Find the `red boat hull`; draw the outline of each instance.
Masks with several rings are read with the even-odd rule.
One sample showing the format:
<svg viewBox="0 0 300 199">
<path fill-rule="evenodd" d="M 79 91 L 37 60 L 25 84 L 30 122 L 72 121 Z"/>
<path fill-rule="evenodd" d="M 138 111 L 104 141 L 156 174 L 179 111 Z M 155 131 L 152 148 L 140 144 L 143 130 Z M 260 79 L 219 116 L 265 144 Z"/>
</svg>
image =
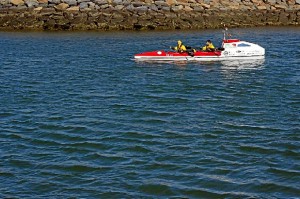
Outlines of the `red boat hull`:
<svg viewBox="0 0 300 199">
<path fill-rule="evenodd" d="M 146 60 L 154 60 L 152 59 L 159 60 L 189 60 L 195 57 L 216 57 L 214 58 L 221 56 L 221 51 L 209 52 L 198 51 L 194 53 L 192 52 L 189 53 L 185 52 L 181 53 L 177 52 L 168 52 L 161 50 L 163 51 L 142 52 L 144 53 L 137 54 L 133 57 L 135 57 L 135 59 Z"/>
</svg>

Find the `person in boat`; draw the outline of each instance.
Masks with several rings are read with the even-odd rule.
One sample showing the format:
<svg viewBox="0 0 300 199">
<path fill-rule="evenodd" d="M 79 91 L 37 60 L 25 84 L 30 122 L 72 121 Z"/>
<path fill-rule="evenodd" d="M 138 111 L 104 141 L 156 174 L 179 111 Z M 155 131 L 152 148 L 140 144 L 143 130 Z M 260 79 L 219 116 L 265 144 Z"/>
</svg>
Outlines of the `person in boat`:
<svg viewBox="0 0 300 199">
<path fill-rule="evenodd" d="M 210 52 L 215 51 L 215 48 L 211 41 L 212 40 L 207 40 L 206 45 L 201 49 L 204 51 Z"/>
<path fill-rule="evenodd" d="M 186 47 L 184 46 L 186 45 L 183 45 L 182 41 L 178 40 L 178 45 L 175 47 L 169 47 L 172 49 L 177 51 L 178 52 L 182 53 L 187 51 Z"/>
</svg>

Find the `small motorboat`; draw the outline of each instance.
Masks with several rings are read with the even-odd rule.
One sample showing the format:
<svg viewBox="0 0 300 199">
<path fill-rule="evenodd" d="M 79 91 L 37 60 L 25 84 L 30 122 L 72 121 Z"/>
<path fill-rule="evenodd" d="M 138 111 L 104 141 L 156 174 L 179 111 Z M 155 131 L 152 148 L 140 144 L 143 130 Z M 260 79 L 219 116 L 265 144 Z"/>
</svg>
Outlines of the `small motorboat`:
<svg viewBox="0 0 300 199">
<path fill-rule="evenodd" d="M 134 55 L 135 60 L 140 61 L 181 61 L 185 60 L 192 61 L 207 61 L 226 60 L 230 60 L 253 59 L 264 59 L 265 53 L 265 49 L 262 47 L 256 44 L 244 41 L 237 39 L 226 39 L 226 29 L 224 30 L 224 36 L 221 47 L 212 52 L 209 52 L 200 50 L 184 52 L 180 53 L 181 52 L 168 51 L 160 50 L 149 52 L 145 52 L 138 54 Z"/>
</svg>

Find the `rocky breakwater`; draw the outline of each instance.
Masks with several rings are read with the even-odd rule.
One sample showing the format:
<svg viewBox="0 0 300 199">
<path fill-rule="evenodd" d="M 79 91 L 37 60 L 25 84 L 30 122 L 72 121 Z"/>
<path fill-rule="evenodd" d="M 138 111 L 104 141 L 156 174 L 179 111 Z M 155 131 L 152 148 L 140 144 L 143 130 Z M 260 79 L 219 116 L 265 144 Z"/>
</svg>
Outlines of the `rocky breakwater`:
<svg viewBox="0 0 300 199">
<path fill-rule="evenodd" d="M 38 30 L 111 30 L 170 29 L 187 29 L 216 28 L 220 26 L 222 22 L 232 27 L 267 25 L 299 25 L 300 19 L 300 0 L 0 0 L 0 29 L 12 29 L 19 30 L 23 29 Z"/>
</svg>

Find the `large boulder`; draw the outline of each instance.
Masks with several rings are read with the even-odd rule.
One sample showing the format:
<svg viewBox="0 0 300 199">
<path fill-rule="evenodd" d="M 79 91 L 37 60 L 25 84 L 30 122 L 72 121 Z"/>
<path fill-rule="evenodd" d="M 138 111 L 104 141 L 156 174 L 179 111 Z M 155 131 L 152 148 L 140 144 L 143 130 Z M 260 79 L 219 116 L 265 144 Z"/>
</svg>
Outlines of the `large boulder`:
<svg viewBox="0 0 300 199">
<path fill-rule="evenodd" d="M 61 0 L 47 0 L 50 2 L 48 3 L 57 4 L 61 3 Z"/>
<path fill-rule="evenodd" d="M 35 10 L 33 11 L 40 11 L 44 8 L 42 7 L 38 7 L 33 9 Z"/>
<path fill-rule="evenodd" d="M 144 0 L 145 3 L 150 5 L 154 3 L 154 1 L 152 0 Z"/>
<path fill-rule="evenodd" d="M 144 12 L 148 11 L 148 7 L 146 6 L 139 6 L 141 7 L 136 7 L 135 10 L 139 12 Z"/>
<path fill-rule="evenodd" d="M 287 9 L 287 6 L 283 4 L 279 4 L 281 5 L 276 4 L 275 7 L 275 8 L 280 9 Z"/>
<path fill-rule="evenodd" d="M 169 6 L 167 2 L 163 1 L 155 1 L 155 5 L 160 6 Z"/>
<path fill-rule="evenodd" d="M 111 2 L 115 5 L 122 5 L 122 2 L 124 1 L 120 0 L 114 0 Z"/>
<path fill-rule="evenodd" d="M 5 5 L 9 4 L 9 0 L 0 0 L 0 5 Z"/>
<path fill-rule="evenodd" d="M 183 5 L 179 5 L 177 6 L 173 6 L 171 7 L 172 11 L 177 12 L 183 10 L 184 6 L 183 8 Z"/>
<path fill-rule="evenodd" d="M 108 3 L 107 0 L 95 0 L 94 2 L 99 5 L 103 5 Z"/>
<path fill-rule="evenodd" d="M 91 0 L 77 0 L 78 4 L 82 3 L 83 2 L 89 2 Z"/>
<path fill-rule="evenodd" d="M 63 0 L 63 3 L 65 3 L 69 5 L 70 6 L 76 6 L 77 5 L 77 1 L 75 0 Z"/>
<path fill-rule="evenodd" d="M 266 3 L 272 4 L 276 4 L 276 0 L 266 0 Z"/>
<path fill-rule="evenodd" d="M 210 5 L 208 4 L 202 3 L 201 6 L 206 9 L 209 9 L 210 7 Z"/>
<path fill-rule="evenodd" d="M 66 10 L 69 6 L 69 5 L 65 3 L 61 3 L 53 7 L 57 10 L 60 11 Z"/>
<path fill-rule="evenodd" d="M 114 9 L 119 10 L 121 10 L 125 7 L 122 5 L 118 5 L 114 7 L 116 8 Z"/>
<path fill-rule="evenodd" d="M 192 10 L 194 9 L 189 6 L 185 6 L 183 10 L 187 12 L 194 11 Z"/>
<path fill-rule="evenodd" d="M 79 11 L 79 6 L 72 6 L 72 7 L 65 9 L 68 11 Z"/>
<path fill-rule="evenodd" d="M 256 9 L 261 10 L 267 10 L 267 7 L 263 5 L 261 5 L 256 7 L 258 8 Z"/>
<path fill-rule="evenodd" d="M 79 4 L 80 10 L 88 8 L 88 3 L 87 2 L 83 2 Z"/>
<path fill-rule="evenodd" d="M 32 8 L 30 7 L 35 7 L 39 5 L 39 2 L 36 0 L 25 0 L 25 5 L 26 3 L 27 7 Z"/>
<path fill-rule="evenodd" d="M 24 5 L 24 1 L 22 0 L 10 0 L 11 4 L 18 6 L 20 6 Z"/>
<path fill-rule="evenodd" d="M 154 11 L 158 11 L 158 9 L 156 5 L 155 4 L 151 4 L 149 7 L 149 9 Z"/>
<path fill-rule="evenodd" d="M 170 6 L 176 4 L 176 0 L 166 0 L 166 3 Z"/>
</svg>

